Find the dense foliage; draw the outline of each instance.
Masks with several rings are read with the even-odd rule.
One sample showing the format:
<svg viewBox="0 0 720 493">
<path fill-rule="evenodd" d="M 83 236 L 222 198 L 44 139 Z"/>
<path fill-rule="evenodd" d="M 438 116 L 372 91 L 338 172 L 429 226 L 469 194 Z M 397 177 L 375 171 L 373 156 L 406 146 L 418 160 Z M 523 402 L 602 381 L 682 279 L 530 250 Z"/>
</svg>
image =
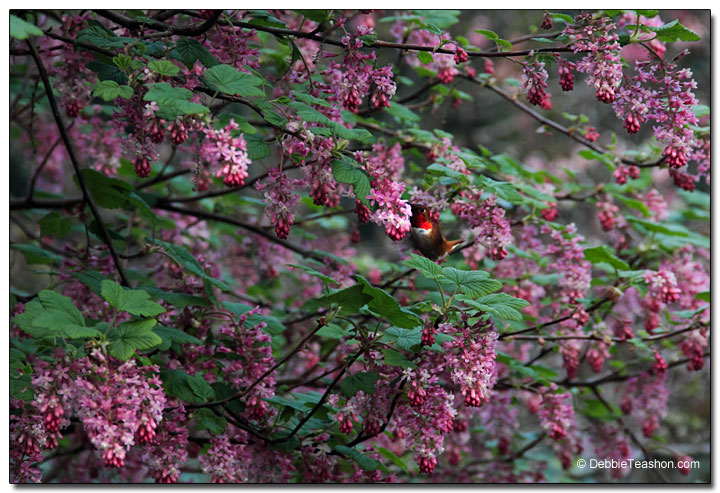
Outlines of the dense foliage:
<svg viewBox="0 0 720 493">
<path fill-rule="evenodd" d="M 708 480 L 709 199 L 709 110 L 694 93 L 707 94 L 708 80 L 695 80 L 686 45 L 709 28 L 709 15 L 650 11 L 522 12 L 510 27 L 509 12 L 409 11 L 17 11 L 10 14 L 11 234 L 10 481 L 303 482 L 507 482 L 629 480 Z M 416 253 L 411 242 L 411 204 L 424 205 L 449 239 L 462 238 L 462 247 L 437 263 Z M 629 459 L 666 459 L 668 468 L 636 472 L 619 461 Z M 603 470 L 582 470 L 579 458 L 615 460 Z M 490 137 L 481 145 L 470 136 L 474 130 Z"/>
</svg>

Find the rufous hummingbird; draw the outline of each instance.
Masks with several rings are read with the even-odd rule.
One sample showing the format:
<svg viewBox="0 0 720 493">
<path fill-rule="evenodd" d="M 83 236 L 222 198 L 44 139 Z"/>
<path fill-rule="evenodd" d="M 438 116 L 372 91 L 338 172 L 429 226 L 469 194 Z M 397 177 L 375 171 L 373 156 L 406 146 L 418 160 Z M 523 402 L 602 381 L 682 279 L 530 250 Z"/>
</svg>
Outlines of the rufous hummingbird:
<svg viewBox="0 0 720 493">
<path fill-rule="evenodd" d="M 459 239 L 458 240 L 448 241 L 443 235 L 437 222 L 432 219 L 426 207 L 419 205 L 411 204 L 412 213 L 411 220 L 411 236 L 416 248 L 426 257 L 432 260 L 436 260 L 444 258 L 449 254 L 459 248 L 463 240 Z"/>
</svg>

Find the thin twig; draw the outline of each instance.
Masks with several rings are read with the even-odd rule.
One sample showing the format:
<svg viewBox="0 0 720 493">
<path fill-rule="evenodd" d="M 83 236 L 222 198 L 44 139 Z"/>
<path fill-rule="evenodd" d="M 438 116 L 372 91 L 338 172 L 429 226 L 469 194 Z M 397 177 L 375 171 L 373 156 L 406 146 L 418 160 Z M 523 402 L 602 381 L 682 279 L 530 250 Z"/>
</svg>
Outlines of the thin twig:
<svg viewBox="0 0 720 493">
<path fill-rule="evenodd" d="M 123 285 L 130 286 L 130 285 L 117 253 L 101 216 L 91 196 L 84 179 L 71 142 L 62 121 L 57 103 L 55 99 L 46 69 L 32 41 L 28 39 L 26 42 L 31 52 L 40 74 L 48 98 L 52 113 L 69 156 L 85 201 L 89 207 L 96 221 L 101 237 L 107 246 Z"/>
</svg>

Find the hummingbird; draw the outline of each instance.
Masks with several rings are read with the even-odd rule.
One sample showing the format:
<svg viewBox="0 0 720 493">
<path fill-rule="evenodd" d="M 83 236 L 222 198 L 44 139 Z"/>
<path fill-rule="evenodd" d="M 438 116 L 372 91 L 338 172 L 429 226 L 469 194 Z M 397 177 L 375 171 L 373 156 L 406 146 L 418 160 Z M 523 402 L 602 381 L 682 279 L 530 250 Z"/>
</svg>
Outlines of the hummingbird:
<svg viewBox="0 0 720 493">
<path fill-rule="evenodd" d="M 419 205 L 411 204 L 412 215 L 411 218 L 411 237 L 417 249 L 426 257 L 433 261 L 444 258 L 449 254 L 459 248 L 463 240 L 459 239 L 458 240 L 448 241 L 443 235 L 437 222 L 432 219 L 426 207 Z"/>
</svg>

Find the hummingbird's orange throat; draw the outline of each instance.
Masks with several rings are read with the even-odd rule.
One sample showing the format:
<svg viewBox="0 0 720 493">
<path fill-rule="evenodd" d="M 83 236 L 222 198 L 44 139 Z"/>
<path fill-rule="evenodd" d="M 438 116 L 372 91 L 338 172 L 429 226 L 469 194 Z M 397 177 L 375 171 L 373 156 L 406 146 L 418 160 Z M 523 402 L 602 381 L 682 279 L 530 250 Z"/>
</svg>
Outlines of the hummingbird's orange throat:
<svg viewBox="0 0 720 493">
<path fill-rule="evenodd" d="M 431 230 L 433 227 L 433 225 L 424 213 L 420 213 L 416 212 L 411 219 L 411 225 L 416 228 L 420 228 L 426 230 Z"/>
</svg>

